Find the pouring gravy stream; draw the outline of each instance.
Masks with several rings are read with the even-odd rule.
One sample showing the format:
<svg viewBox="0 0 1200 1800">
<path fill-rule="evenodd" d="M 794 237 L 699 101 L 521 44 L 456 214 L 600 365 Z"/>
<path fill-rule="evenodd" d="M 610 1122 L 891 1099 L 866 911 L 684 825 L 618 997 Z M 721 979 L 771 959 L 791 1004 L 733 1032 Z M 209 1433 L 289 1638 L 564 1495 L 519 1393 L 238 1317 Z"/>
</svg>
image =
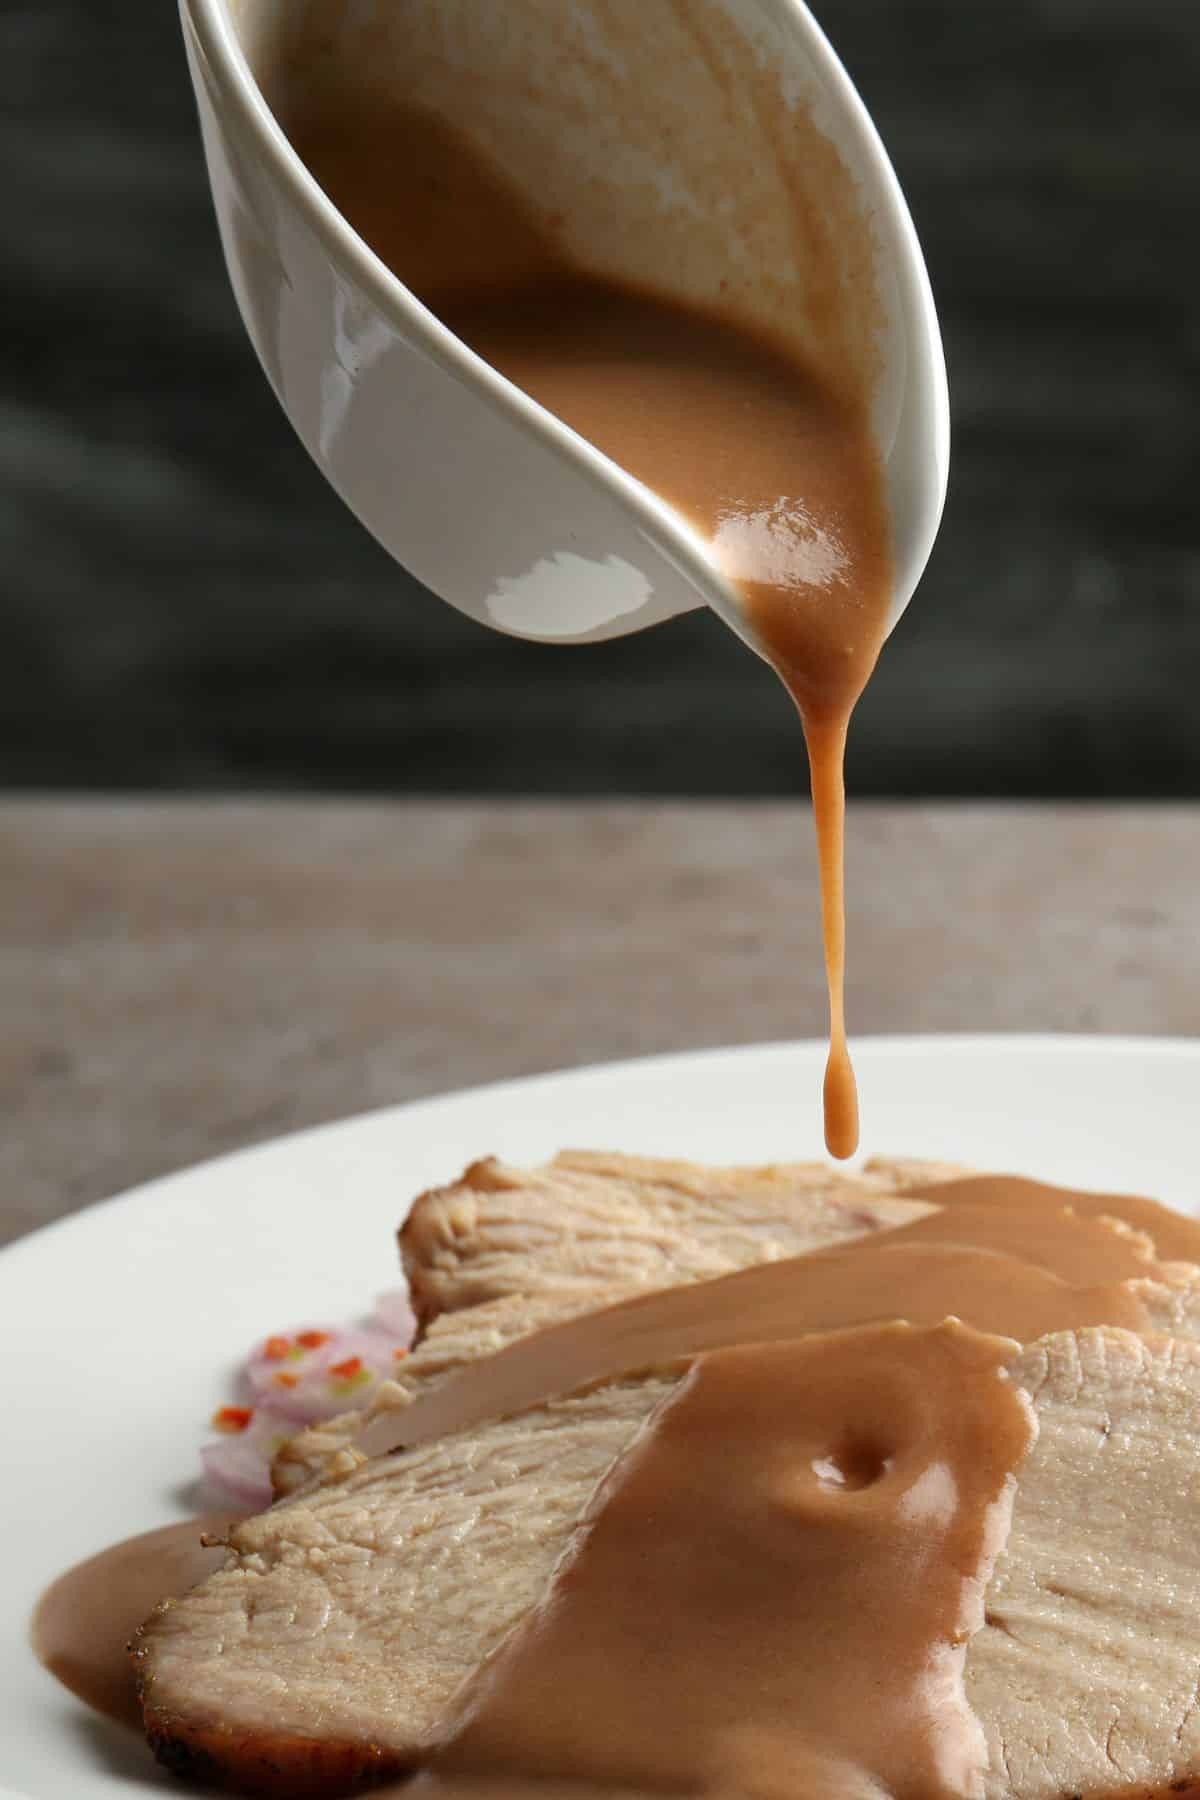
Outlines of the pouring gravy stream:
<svg viewBox="0 0 1200 1800">
<path fill-rule="evenodd" d="M 821 367 L 805 365 L 795 351 L 722 316 L 593 277 L 573 266 L 558 246 L 552 221 L 545 221 L 445 122 L 411 108 L 360 113 L 341 105 L 330 114 L 312 113 L 284 121 L 300 154 L 343 216 L 454 333 L 506 377 L 686 516 L 710 542 L 714 560 L 739 592 L 747 618 L 799 711 L 808 750 L 819 860 L 830 1019 L 830 1051 L 823 1094 L 826 1144 L 833 1155 L 846 1158 L 858 1147 L 858 1105 L 844 1022 L 844 753 L 848 721 L 884 642 L 892 590 L 890 534 L 881 463 L 872 435 L 862 345 L 843 345 L 827 321 Z M 836 315 L 840 299 L 830 272 L 822 305 Z"/>
</svg>

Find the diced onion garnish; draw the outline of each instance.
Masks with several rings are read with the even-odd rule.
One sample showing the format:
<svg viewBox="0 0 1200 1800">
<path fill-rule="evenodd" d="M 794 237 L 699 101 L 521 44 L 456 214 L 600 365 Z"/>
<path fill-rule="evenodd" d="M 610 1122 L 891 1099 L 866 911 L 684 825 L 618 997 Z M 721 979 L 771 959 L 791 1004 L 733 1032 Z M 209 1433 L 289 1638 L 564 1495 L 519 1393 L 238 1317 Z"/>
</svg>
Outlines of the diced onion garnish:
<svg viewBox="0 0 1200 1800">
<path fill-rule="evenodd" d="M 368 1404 L 381 1382 L 395 1376 L 415 1333 L 416 1323 L 405 1291 L 381 1294 L 366 1326 L 304 1325 L 270 1335 L 254 1347 L 240 1374 L 238 1404 L 219 1407 L 211 1422 L 222 1438 L 201 1449 L 205 1482 L 225 1499 L 256 1510 L 271 1504 L 270 1464 L 281 1446 L 300 1429 Z"/>
<path fill-rule="evenodd" d="M 288 1343 L 287 1355 L 267 1354 L 266 1344 L 257 1346 L 245 1366 L 245 1378 L 254 1405 L 267 1407 L 300 1425 L 315 1423 L 366 1403 L 380 1381 L 394 1375 L 399 1339 L 377 1327 L 321 1328 L 279 1334 L 267 1344 Z M 306 1336 L 313 1347 L 304 1345 Z"/>
<path fill-rule="evenodd" d="M 205 1482 L 221 1497 L 249 1510 L 261 1510 L 270 1504 L 272 1496 L 270 1469 L 273 1458 L 295 1430 L 294 1423 L 264 1409 L 256 1409 L 246 1429 L 201 1448 L 200 1456 Z"/>
</svg>

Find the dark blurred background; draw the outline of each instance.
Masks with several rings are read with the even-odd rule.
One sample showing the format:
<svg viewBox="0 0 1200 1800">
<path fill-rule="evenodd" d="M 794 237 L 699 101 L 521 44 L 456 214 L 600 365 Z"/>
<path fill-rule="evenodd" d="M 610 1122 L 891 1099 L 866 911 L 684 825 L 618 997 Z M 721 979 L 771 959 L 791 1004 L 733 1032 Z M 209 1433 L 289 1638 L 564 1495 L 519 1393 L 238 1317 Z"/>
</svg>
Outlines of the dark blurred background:
<svg viewBox="0 0 1200 1800">
<path fill-rule="evenodd" d="M 798 735 L 775 681 L 711 619 L 697 615 L 613 645 L 550 650 L 491 635 L 428 596 L 397 570 L 334 499 L 288 429 L 243 336 L 221 263 L 172 0 L 6 0 L 0 11 L 0 144 L 5 175 L 0 302 L 0 783 L 20 787 L 746 794 L 794 792 L 800 776 Z M 950 506 L 929 573 L 860 707 L 849 779 L 859 795 L 1200 795 L 1200 513 L 1195 492 L 1200 450 L 1200 8 L 1169 0 L 828 0 L 817 10 L 881 125 L 923 237 L 947 341 L 955 424 Z"/>
</svg>

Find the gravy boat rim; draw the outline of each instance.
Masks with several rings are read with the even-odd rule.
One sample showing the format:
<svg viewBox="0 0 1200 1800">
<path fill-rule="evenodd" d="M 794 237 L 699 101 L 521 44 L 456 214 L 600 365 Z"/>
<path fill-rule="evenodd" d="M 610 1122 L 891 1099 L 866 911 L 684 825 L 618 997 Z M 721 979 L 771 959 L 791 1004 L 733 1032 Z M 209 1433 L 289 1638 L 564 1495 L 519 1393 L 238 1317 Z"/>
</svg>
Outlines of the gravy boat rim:
<svg viewBox="0 0 1200 1800">
<path fill-rule="evenodd" d="M 500 373 L 441 322 L 357 232 L 312 175 L 275 116 L 252 69 L 233 22 L 229 0 L 178 0 L 180 11 L 221 94 L 237 108 L 238 116 L 285 192 L 319 238 L 332 264 L 344 267 L 385 320 L 416 349 L 478 393 L 490 407 L 518 429 L 540 438 L 575 467 L 620 499 L 646 537 L 697 593 L 755 653 L 766 658 L 734 585 L 713 561 L 704 538 L 682 513 Z M 867 204 L 887 211 L 895 238 L 894 269 L 907 319 L 906 350 L 918 330 L 925 334 L 935 442 L 932 490 L 927 495 L 919 549 L 896 584 L 888 621 L 889 634 L 908 604 L 935 540 L 944 504 L 948 477 L 949 401 L 943 349 L 929 279 L 912 217 L 879 133 L 847 72 L 805 0 L 765 0 L 802 34 L 821 84 L 857 134 L 871 169 L 873 186 L 863 194 Z M 889 520 L 894 539 L 896 522 L 889 503 Z"/>
</svg>

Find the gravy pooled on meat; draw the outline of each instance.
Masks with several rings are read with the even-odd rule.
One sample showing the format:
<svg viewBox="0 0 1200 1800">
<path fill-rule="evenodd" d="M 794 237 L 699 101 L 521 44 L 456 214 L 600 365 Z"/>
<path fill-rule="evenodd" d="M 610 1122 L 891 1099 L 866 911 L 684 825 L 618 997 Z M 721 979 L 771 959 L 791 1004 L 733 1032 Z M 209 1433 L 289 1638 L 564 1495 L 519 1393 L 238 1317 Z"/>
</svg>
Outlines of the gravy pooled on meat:
<svg viewBox="0 0 1200 1800">
<path fill-rule="evenodd" d="M 1197 1685 L 1197 1654 L 1170 1612 L 1196 1585 L 1174 1551 L 1189 1516 L 1190 1419 L 1200 1388 L 1200 1226 L 1152 1204 L 987 1176 L 914 1189 L 907 1222 L 849 1241 L 826 1219 L 827 1247 L 580 1314 L 427 1381 L 404 1406 L 374 1418 L 359 1441 L 375 1452 L 405 1446 L 227 1531 L 227 1567 L 150 1618 L 136 1641 L 150 1740 L 169 1767 L 217 1772 L 229 1786 L 280 1793 L 339 1794 L 363 1779 L 423 1768 L 414 1792 L 510 1800 L 572 1781 L 580 1794 L 712 1795 L 744 1800 L 1055 1800 L 1062 1791 L 1094 1796 L 1102 1720 L 1117 1706 L 1143 1744 L 1139 1796 L 1184 1789 L 1200 1762 L 1200 1735 L 1166 1729 Z M 1075 1684 L 1073 1735 L 1054 1752 L 1059 1786 L 1001 1779 L 997 1745 L 1038 1767 L 1039 1719 L 1026 1717 L 1029 1674 L 1047 1654 L 1064 1682 L 1104 1616 L 1116 1643 Z M 1062 1495 L 1084 1481 L 1098 1505 L 1078 1643 L 1066 1632 L 1079 1576 L 1061 1585 L 1076 1533 L 1062 1522 Z M 1037 1604 L 1034 1647 L 1004 1638 L 1004 1614 Z M 1027 1462 L 1042 1458 L 1018 1543 L 1007 1549 L 1013 1488 L 1021 1521 Z M 1127 1634 L 1136 1609 L 1149 1607 L 1150 1649 Z M 1154 1593 L 1122 1595 L 1130 1567 L 1142 1567 Z M 1122 1486 L 1105 1486 L 1105 1454 Z"/>
<path fill-rule="evenodd" d="M 662 1289 L 543 1329 L 464 1369 L 398 1412 L 381 1414 L 361 1433 L 360 1448 L 371 1455 L 424 1442 L 634 1369 L 652 1368 L 720 1349 L 753 1343 L 770 1343 L 897 1319 L 930 1327 L 953 1315 L 982 1331 L 1027 1343 L 1050 1332 L 1106 1324 L 1141 1331 L 1170 1328 L 1175 1265 L 1157 1261 L 1150 1237 L 1123 1224 L 1120 1202 L 1006 1177 L 981 1178 L 978 1202 L 972 1205 L 975 1180 L 946 1184 L 952 1202 L 913 1222 L 798 1257 L 760 1264 L 711 1280 Z M 1175 1244 L 1191 1242 L 1195 1262 L 1200 1262 L 1200 1225 L 1175 1218 Z M 1144 1201 L 1146 1223 L 1167 1210 Z M 937 1202 L 944 1191 L 939 1184 L 924 1196 Z M 829 1338 L 827 1356 L 836 1360 L 837 1339 Z M 1102 1209 L 1109 1206 L 1117 1219 L 1106 1223 Z"/>
<path fill-rule="evenodd" d="M 572 1777 L 601 1789 L 778 1800 L 960 1799 L 979 1788 L 987 1750 L 962 1688 L 967 1641 L 983 1622 L 983 1594 L 1009 1527 L 1017 1471 L 1036 1432 L 1030 1404 L 1004 1375 L 1015 1346 L 953 1323 L 920 1330 L 892 1324 L 825 1339 L 725 1350 L 699 1359 L 601 1486 L 548 1593 L 469 1686 L 435 1772 L 484 1775 L 502 1791 L 505 1776 Z"/>
<path fill-rule="evenodd" d="M 844 1024 L 844 750 L 848 720 L 882 646 L 892 594 L 890 534 L 880 459 L 872 435 L 860 345 L 807 368 L 793 351 L 727 318 L 594 277 L 570 264 L 548 224 L 446 123 L 414 108 L 341 109 L 283 119 L 297 149 L 343 216 L 448 327 L 510 380 L 666 500 L 701 530 L 799 711 L 808 748 L 819 854 L 830 1015 L 830 1053 L 824 1093 L 826 1143 L 832 1154 L 846 1158 L 858 1147 L 858 1108 Z"/>
</svg>

